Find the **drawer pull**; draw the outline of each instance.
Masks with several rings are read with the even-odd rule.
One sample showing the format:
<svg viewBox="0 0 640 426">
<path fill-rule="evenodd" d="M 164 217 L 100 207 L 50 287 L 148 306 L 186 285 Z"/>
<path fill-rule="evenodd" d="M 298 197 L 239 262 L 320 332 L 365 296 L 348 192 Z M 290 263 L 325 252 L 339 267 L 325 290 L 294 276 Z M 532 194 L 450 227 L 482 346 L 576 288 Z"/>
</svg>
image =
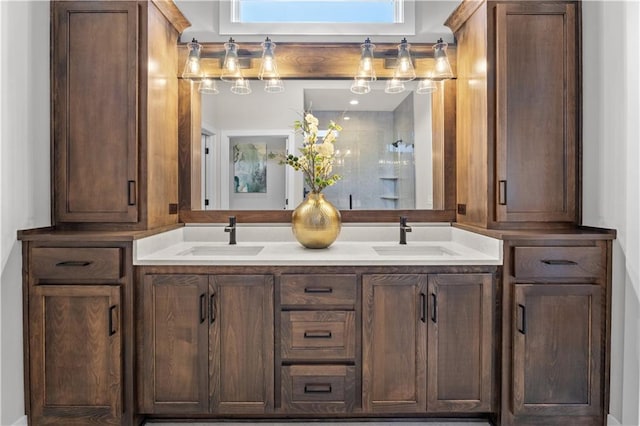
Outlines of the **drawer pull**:
<svg viewBox="0 0 640 426">
<path fill-rule="evenodd" d="M 63 261 L 56 264 L 57 267 L 86 267 L 92 264 L 94 262 L 88 261 Z"/>
<path fill-rule="evenodd" d="M 210 306 L 210 323 L 214 323 L 216 319 L 216 315 L 215 296 L 216 296 L 215 293 L 210 296 L 210 302 L 209 300 Z"/>
<path fill-rule="evenodd" d="M 420 308 L 421 312 L 420 317 L 421 322 L 425 323 L 426 321 L 426 297 L 424 293 L 420 293 Z"/>
<path fill-rule="evenodd" d="M 524 335 L 526 334 L 526 308 L 523 304 L 518 304 L 519 318 L 519 323 L 517 326 L 518 333 L 519 332 Z"/>
<path fill-rule="evenodd" d="M 108 326 L 109 330 L 109 336 L 113 336 L 117 331 L 114 324 L 117 322 L 114 319 L 114 313 L 118 305 L 114 305 L 109 308 Z"/>
<path fill-rule="evenodd" d="M 330 393 L 332 392 L 332 388 L 331 384 L 306 384 L 304 388 L 304 392 L 307 393 Z"/>
<path fill-rule="evenodd" d="M 556 266 L 577 265 L 577 262 L 569 260 L 561 260 L 549 259 L 547 260 L 541 260 L 542 263 L 549 265 Z"/>
<path fill-rule="evenodd" d="M 498 197 L 498 204 L 501 205 L 507 205 L 507 181 L 505 180 L 499 180 Z"/>
<path fill-rule="evenodd" d="M 308 338 L 312 339 L 317 338 L 332 338 L 332 332 L 330 331 L 305 331 L 304 334 L 304 338 Z"/>
<path fill-rule="evenodd" d="M 136 200 L 137 196 L 136 189 L 136 182 L 133 180 L 129 180 L 128 183 L 127 191 L 127 195 L 128 205 L 132 206 L 136 205 Z"/>
<path fill-rule="evenodd" d="M 305 293 L 332 293 L 333 289 L 329 287 L 306 287 L 304 290 Z"/>
</svg>

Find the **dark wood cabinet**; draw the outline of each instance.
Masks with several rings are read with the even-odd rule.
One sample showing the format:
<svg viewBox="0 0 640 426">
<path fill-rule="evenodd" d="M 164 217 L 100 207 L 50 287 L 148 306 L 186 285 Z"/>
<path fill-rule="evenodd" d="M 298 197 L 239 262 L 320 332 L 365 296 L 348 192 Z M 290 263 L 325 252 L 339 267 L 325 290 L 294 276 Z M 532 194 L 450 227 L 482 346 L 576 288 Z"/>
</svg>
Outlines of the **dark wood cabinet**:
<svg viewBox="0 0 640 426">
<path fill-rule="evenodd" d="M 516 416 L 534 415 L 538 416 L 585 415 L 596 415 L 601 412 L 602 323 L 602 291 L 599 285 L 546 283 L 542 284 L 516 284 L 514 289 L 513 316 L 514 320 L 512 336 L 513 342 L 513 411 Z"/>
<path fill-rule="evenodd" d="M 494 291 L 493 276 L 489 274 L 440 274 L 429 276 L 427 301 L 428 300 L 427 384 L 427 408 L 429 412 L 490 412 L 492 407 L 494 328 Z"/>
<path fill-rule="evenodd" d="M 145 274 L 142 301 L 142 341 L 143 355 L 139 354 L 141 393 L 141 411 L 148 414 L 174 413 L 178 414 L 231 413 L 263 413 L 273 410 L 273 345 L 273 280 L 271 276 L 248 275 Z"/>
<path fill-rule="evenodd" d="M 177 37 L 187 24 L 173 3 L 124 1 L 110 2 L 78 1 L 53 1 L 52 6 L 52 126 L 53 216 L 55 224 L 109 223 L 112 229 L 118 226 L 130 229 L 146 229 L 178 222 L 176 212 L 170 211 L 170 204 L 178 203 L 177 184 L 177 95 Z"/>
<path fill-rule="evenodd" d="M 505 246 L 505 255 L 502 333 L 503 337 L 502 424 L 507 425 L 529 424 L 534 425 L 563 425 L 567 424 L 600 425 L 606 423 L 606 403 L 608 368 L 606 358 L 609 351 L 609 312 L 611 307 L 610 282 L 610 242 L 589 240 L 578 241 L 562 240 L 509 241 Z"/>
<path fill-rule="evenodd" d="M 30 420 L 32 424 L 121 424 L 123 391 L 122 376 L 123 372 L 120 287 L 116 286 L 96 285 L 73 285 L 57 284 L 32 287 L 29 299 L 29 311 L 30 333 L 29 337 L 31 406 Z"/>
<path fill-rule="evenodd" d="M 363 337 L 363 410 L 370 412 L 386 412 L 401 413 L 426 411 L 427 365 L 427 323 L 426 301 L 428 289 L 427 275 L 412 274 L 363 275 L 363 327 L 362 331 Z"/>
<path fill-rule="evenodd" d="M 551 223 L 578 224 L 580 215 L 580 173 L 579 169 L 580 101 L 580 2 L 510 2 L 490 1 L 482 2 L 464 1 L 445 23 L 454 31 L 458 42 L 457 95 L 457 203 L 466 207 L 459 210 L 456 221 L 483 227 L 498 228 L 529 226 Z"/>
</svg>

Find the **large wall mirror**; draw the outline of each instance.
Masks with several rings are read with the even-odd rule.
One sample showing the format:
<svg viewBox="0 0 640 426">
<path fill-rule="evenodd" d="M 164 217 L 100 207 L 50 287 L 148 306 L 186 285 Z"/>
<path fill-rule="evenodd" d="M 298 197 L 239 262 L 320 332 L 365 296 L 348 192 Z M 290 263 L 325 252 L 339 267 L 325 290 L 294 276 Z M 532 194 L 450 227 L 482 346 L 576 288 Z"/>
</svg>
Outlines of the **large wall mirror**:
<svg viewBox="0 0 640 426">
<path fill-rule="evenodd" d="M 279 163 L 278 156 L 287 152 L 296 153 L 303 140 L 293 132 L 293 121 L 301 118 L 302 112 L 310 109 L 320 121 L 320 129 L 325 128 L 330 119 L 343 126 L 335 146 L 336 151 L 335 171 L 344 178 L 322 192 L 342 211 L 343 221 L 394 221 L 402 214 L 416 221 L 452 221 L 455 217 L 455 80 L 438 81 L 435 93 L 422 94 L 415 91 L 420 78 L 405 84 L 405 90 L 399 93 L 385 93 L 385 87 L 392 70 L 384 67 L 389 60 L 382 55 L 375 59 L 378 77 L 367 94 L 353 94 L 350 89 L 360 54 L 360 44 L 278 44 L 276 57 L 285 88 L 282 93 L 266 93 L 263 81 L 254 78 L 258 68 L 260 45 L 253 42 L 239 51 L 248 57 L 243 73 L 251 86 L 251 94 L 240 95 L 230 92 L 231 84 L 217 79 L 218 94 L 203 94 L 198 91 L 198 81 L 180 81 L 180 215 L 183 222 L 220 222 L 232 214 L 245 222 L 288 222 L 293 209 L 302 201 L 306 191 L 301 173 Z M 201 62 L 206 74 L 215 77 L 220 75 L 222 44 L 212 43 L 203 45 Z M 411 46 L 417 75 L 425 74 L 432 64 L 431 43 Z M 395 56 L 396 45 L 378 46 L 391 57 Z M 455 48 L 450 48 L 451 61 L 455 70 Z M 186 60 L 186 48 L 182 44 L 180 61 Z"/>
</svg>

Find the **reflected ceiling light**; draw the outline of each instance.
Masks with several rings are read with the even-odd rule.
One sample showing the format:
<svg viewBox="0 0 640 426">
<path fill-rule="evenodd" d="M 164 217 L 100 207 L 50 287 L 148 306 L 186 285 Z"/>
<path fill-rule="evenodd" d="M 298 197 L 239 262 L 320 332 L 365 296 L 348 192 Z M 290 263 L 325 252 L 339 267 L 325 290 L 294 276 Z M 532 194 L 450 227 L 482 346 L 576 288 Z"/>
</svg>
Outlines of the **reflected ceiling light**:
<svg viewBox="0 0 640 426">
<path fill-rule="evenodd" d="M 266 93 L 280 93 L 284 91 L 284 86 L 283 81 L 279 78 L 273 78 L 266 80 L 266 81 L 264 89 Z"/>
<path fill-rule="evenodd" d="M 426 94 L 431 93 L 437 90 L 437 86 L 434 80 L 432 79 L 433 73 L 431 70 L 424 79 L 420 80 L 417 87 L 415 91 L 418 94 Z"/>
<path fill-rule="evenodd" d="M 266 37 L 265 41 L 261 45 L 263 49 L 262 58 L 260 69 L 258 75 L 258 79 L 262 80 L 265 79 L 279 79 L 279 74 L 277 69 L 277 65 L 275 57 L 274 52 L 276 45 L 275 43 L 271 41 L 269 37 Z"/>
<path fill-rule="evenodd" d="M 201 80 L 199 84 L 198 91 L 199 93 L 206 94 L 218 94 L 219 92 L 215 79 L 214 79 L 210 77 L 206 77 Z"/>
<path fill-rule="evenodd" d="M 225 50 L 225 57 L 224 59 L 222 73 L 220 77 L 222 81 L 229 81 L 233 82 L 239 79 L 243 78 L 240 68 L 239 60 L 238 55 L 238 44 L 234 42 L 233 38 L 230 38 L 228 42 L 224 44 Z"/>
<path fill-rule="evenodd" d="M 406 90 L 403 82 L 399 80 L 394 77 L 393 79 L 387 80 L 387 83 L 385 89 L 385 93 L 390 94 L 400 93 Z"/>
<path fill-rule="evenodd" d="M 433 47 L 435 64 L 434 71 L 433 80 L 439 81 L 440 80 L 451 79 L 454 77 L 453 74 L 446 50 L 448 45 L 441 37 Z"/>
<path fill-rule="evenodd" d="M 358 105 L 359 103 L 360 102 L 356 99 L 350 100 L 350 105 Z"/>
<path fill-rule="evenodd" d="M 357 94 L 366 94 L 370 92 L 371 88 L 368 80 L 361 79 L 357 78 L 355 78 L 350 88 L 350 92 Z"/>
<path fill-rule="evenodd" d="M 373 52 L 375 48 L 375 45 L 371 43 L 370 39 L 368 37 L 362 45 L 361 43 L 361 56 L 358 69 L 355 78 L 367 81 L 375 81 L 376 77 L 373 59 L 375 58 Z"/>
<path fill-rule="evenodd" d="M 200 64 L 200 54 L 202 46 L 198 42 L 194 37 L 191 42 L 187 44 L 189 51 L 188 55 L 182 75 L 183 78 L 193 79 L 194 78 L 200 78 L 202 75 Z"/>
<path fill-rule="evenodd" d="M 393 78 L 401 82 L 405 82 L 410 81 L 416 78 L 416 73 L 412 61 L 410 53 L 410 45 L 404 37 L 401 42 L 398 46 L 398 51 L 397 64 L 394 73 Z"/>
<path fill-rule="evenodd" d="M 245 79 L 241 77 L 235 80 L 231 88 L 231 92 L 235 94 L 242 95 L 250 94 L 251 93 L 251 89 L 249 84 L 249 80 Z"/>
</svg>

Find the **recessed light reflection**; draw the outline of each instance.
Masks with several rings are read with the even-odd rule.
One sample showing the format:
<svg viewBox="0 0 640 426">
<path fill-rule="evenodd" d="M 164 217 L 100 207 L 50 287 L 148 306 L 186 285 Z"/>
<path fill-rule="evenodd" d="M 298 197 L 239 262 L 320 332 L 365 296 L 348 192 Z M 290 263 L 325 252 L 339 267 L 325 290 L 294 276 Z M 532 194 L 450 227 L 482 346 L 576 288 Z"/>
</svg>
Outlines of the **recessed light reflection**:
<svg viewBox="0 0 640 426">
<path fill-rule="evenodd" d="M 358 105 L 359 103 L 359 101 L 355 99 L 351 100 L 349 103 L 352 105 Z"/>
</svg>

